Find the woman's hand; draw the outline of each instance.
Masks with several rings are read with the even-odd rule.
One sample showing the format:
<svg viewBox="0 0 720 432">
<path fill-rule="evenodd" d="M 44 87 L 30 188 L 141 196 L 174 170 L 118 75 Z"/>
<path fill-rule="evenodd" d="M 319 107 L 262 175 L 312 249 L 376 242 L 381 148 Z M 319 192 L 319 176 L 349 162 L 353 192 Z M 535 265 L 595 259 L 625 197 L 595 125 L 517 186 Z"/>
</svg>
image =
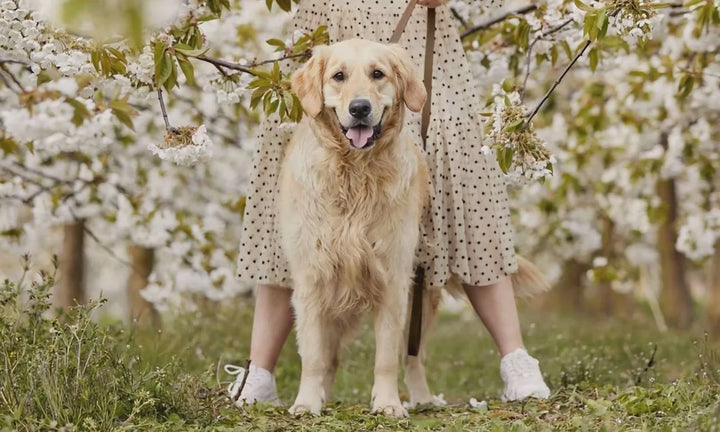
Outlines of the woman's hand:
<svg viewBox="0 0 720 432">
<path fill-rule="evenodd" d="M 445 0 L 418 0 L 418 4 L 429 8 L 435 8 L 443 4 Z"/>
</svg>

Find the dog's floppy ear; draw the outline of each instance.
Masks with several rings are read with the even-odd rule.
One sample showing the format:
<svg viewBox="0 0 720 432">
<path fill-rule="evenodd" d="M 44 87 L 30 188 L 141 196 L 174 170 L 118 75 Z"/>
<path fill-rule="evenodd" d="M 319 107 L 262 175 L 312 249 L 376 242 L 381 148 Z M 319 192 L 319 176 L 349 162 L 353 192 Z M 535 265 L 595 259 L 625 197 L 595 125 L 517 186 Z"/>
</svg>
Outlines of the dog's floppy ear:
<svg viewBox="0 0 720 432">
<path fill-rule="evenodd" d="M 398 78 L 403 99 L 408 109 L 414 112 L 420 112 L 426 100 L 427 96 L 424 84 L 415 66 L 404 49 L 398 45 L 390 45 L 392 51 L 391 64 Z"/>
<path fill-rule="evenodd" d="M 313 51 L 312 57 L 299 69 L 293 73 L 291 80 L 291 86 L 293 91 L 298 97 L 306 114 L 314 118 L 321 112 L 324 104 L 322 91 L 323 83 L 322 81 L 325 67 L 325 54 L 326 46 L 317 46 Z"/>
</svg>

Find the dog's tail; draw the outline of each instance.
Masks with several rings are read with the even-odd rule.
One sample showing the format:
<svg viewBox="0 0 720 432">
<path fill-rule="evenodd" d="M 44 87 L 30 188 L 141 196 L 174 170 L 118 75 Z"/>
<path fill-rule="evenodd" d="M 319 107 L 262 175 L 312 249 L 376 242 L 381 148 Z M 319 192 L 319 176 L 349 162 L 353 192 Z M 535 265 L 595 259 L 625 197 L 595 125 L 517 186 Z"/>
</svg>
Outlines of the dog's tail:
<svg viewBox="0 0 720 432">
<path fill-rule="evenodd" d="M 551 287 L 543 274 L 532 262 L 517 254 L 518 264 L 518 271 L 511 275 L 512 283 L 515 295 L 522 298 L 529 297 L 550 290 Z"/>
<path fill-rule="evenodd" d="M 543 274 L 532 262 L 517 254 L 518 264 L 518 271 L 510 275 L 513 288 L 516 297 L 523 298 L 527 298 L 552 289 Z M 454 298 L 464 298 L 464 291 L 462 279 L 454 274 L 452 274 L 445 287 L 446 291 Z"/>
</svg>

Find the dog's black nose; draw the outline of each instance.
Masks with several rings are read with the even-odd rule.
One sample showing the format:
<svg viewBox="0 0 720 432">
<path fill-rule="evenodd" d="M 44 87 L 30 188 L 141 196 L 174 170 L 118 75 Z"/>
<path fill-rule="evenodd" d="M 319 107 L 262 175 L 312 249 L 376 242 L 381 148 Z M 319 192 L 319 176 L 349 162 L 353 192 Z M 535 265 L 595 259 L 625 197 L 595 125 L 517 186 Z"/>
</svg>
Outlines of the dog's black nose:
<svg viewBox="0 0 720 432">
<path fill-rule="evenodd" d="M 369 100 L 365 99 L 355 99 L 350 102 L 349 107 L 349 112 L 352 117 L 360 119 L 367 117 L 370 113 L 372 109 L 371 105 Z"/>
</svg>

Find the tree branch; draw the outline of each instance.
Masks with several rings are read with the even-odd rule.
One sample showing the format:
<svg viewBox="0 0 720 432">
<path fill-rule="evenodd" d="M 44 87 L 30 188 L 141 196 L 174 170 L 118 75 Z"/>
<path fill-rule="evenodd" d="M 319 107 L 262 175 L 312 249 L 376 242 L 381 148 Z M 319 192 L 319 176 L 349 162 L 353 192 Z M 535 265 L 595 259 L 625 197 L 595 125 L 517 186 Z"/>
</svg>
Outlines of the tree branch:
<svg viewBox="0 0 720 432">
<path fill-rule="evenodd" d="M 194 57 L 191 57 L 214 65 L 224 76 L 228 75 L 221 69 L 224 68 L 235 70 L 255 76 L 258 76 L 252 69 L 255 67 L 268 64 L 287 60 L 296 58 L 307 57 L 310 55 L 310 51 L 308 50 L 298 54 L 286 55 L 278 58 L 266 60 L 253 63 L 249 65 L 245 65 L 203 55 Z"/>
<path fill-rule="evenodd" d="M 134 271 L 139 273 L 139 270 L 135 268 L 132 263 L 118 256 L 110 247 L 106 245 L 98 238 L 96 234 L 87 227 L 87 224 L 82 224 L 84 232 L 89 236 L 103 249 L 112 257 L 121 263 L 127 266 Z M 75 214 L 71 212 L 76 220 L 79 220 Z"/>
<path fill-rule="evenodd" d="M 464 39 L 473 34 L 479 31 L 484 30 L 513 16 L 518 15 L 525 14 L 535 10 L 539 7 L 535 4 L 531 4 L 515 10 L 506 12 L 506 13 L 490 20 L 486 22 L 473 27 L 467 30 L 460 35 L 461 39 Z"/>
<path fill-rule="evenodd" d="M 20 61 L 5 59 L 0 59 L 0 70 L 10 77 L 20 91 L 18 92 L 10 86 L 5 77 L 0 73 L 3 81 L 9 89 L 16 93 L 25 93 L 26 91 L 22 85 L 19 80 L 11 71 L 7 69 L 6 64 L 11 63 L 18 64 L 22 64 L 27 67 L 26 63 Z"/>
<path fill-rule="evenodd" d="M 460 15 L 455 8 L 450 8 L 451 11 L 453 15 L 461 24 L 463 28 L 467 28 L 468 27 L 467 23 Z"/>
<path fill-rule="evenodd" d="M 256 75 L 251 69 L 246 66 L 224 60 L 206 56 L 204 55 L 195 57 L 191 57 L 214 65 L 216 68 L 223 67 L 234 70 L 236 70 L 256 76 Z"/>
<path fill-rule="evenodd" d="M 588 48 L 592 41 L 588 39 L 580 51 L 576 55 L 571 62 L 565 69 L 560 76 L 546 93 L 542 99 L 535 107 L 531 113 L 525 121 L 525 125 L 529 124 L 540 109 L 549 98 L 551 94 L 564 78 L 569 71 L 574 65 L 577 61 L 584 53 L 587 48 Z"/>
<path fill-rule="evenodd" d="M 580 51 L 575 56 L 568 66 L 564 70 L 560 76 L 546 93 L 527 118 L 523 124 L 527 127 L 538 112 L 542 106 L 549 98 L 551 94 L 564 78 L 569 71 L 592 43 L 592 40 L 588 38 Z M 615 17 L 621 10 L 617 9 L 608 16 Z M 563 23 L 560 28 L 564 27 L 567 23 Z"/>
<path fill-rule="evenodd" d="M 545 31 L 540 35 L 535 38 L 529 46 L 527 55 L 526 68 L 526 72 L 525 77 L 523 83 L 521 94 L 521 101 L 524 101 L 525 97 L 526 90 L 527 84 L 529 78 L 531 62 L 531 55 L 535 44 L 540 40 L 545 38 L 545 37 L 557 32 L 568 25 L 573 22 L 573 19 L 569 19 L 561 24 L 553 28 L 549 29 Z"/>
<path fill-rule="evenodd" d="M 161 87 L 158 87 L 157 90 L 158 99 L 162 114 L 165 125 L 166 131 L 169 132 L 173 130 L 173 129 L 170 124 L 169 121 L 164 101 Z"/>
</svg>

